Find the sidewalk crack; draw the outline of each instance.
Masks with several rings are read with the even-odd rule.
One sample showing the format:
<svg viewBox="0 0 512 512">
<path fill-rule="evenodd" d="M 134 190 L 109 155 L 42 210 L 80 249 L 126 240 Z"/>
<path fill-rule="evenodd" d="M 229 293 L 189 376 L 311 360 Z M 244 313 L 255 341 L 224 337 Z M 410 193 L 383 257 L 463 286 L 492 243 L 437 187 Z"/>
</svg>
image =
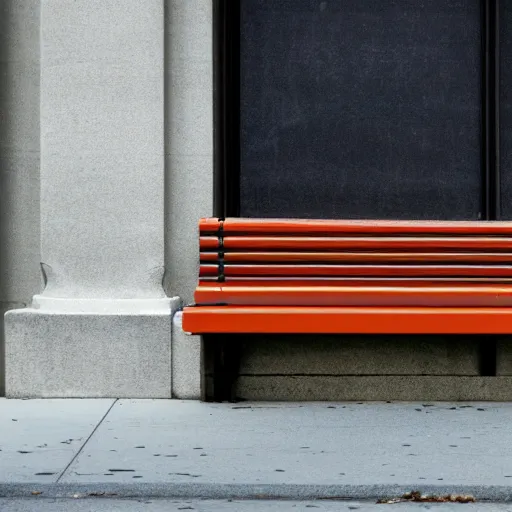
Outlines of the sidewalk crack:
<svg viewBox="0 0 512 512">
<path fill-rule="evenodd" d="M 61 473 L 55 482 L 59 484 L 62 478 L 78 457 L 82 452 L 85 447 L 95 433 L 101 425 L 119 399 L 115 399 L 103 416 L 95 427 L 77 452 Z"/>
</svg>

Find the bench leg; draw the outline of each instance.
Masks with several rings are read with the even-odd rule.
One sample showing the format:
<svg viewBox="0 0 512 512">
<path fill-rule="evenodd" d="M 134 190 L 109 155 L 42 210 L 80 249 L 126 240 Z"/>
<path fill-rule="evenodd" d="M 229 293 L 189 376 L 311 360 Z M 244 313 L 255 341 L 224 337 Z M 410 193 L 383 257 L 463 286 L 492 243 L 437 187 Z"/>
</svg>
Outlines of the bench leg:
<svg viewBox="0 0 512 512">
<path fill-rule="evenodd" d="M 203 400 L 207 401 L 222 402 L 226 401 L 231 402 L 236 402 L 236 382 L 239 372 L 240 352 L 238 343 L 231 343 L 229 337 L 225 336 L 209 335 L 203 337 Z"/>
<path fill-rule="evenodd" d="M 480 339 L 479 347 L 480 376 L 496 376 L 497 372 L 497 338 L 494 336 L 485 336 Z"/>
</svg>

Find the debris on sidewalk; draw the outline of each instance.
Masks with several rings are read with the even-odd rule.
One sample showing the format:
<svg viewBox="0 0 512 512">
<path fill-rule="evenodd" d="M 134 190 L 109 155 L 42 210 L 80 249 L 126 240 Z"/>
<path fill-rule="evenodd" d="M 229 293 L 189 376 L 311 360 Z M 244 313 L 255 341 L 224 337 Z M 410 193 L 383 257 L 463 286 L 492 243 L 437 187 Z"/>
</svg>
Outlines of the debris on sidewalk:
<svg viewBox="0 0 512 512">
<path fill-rule="evenodd" d="M 455 502 L 460 503 L 473 503 L 477 501 L 472 495 L 464 495 L 452 494 L 440 496 L 423 494 L 419 491 L 413 491 L 404 494 L 400 497 L 394 498 L 384 498 L 377 501 L 378 504 L 392 504 L 404 502 L 416 502 L 439 503 Z"/>
</svg>

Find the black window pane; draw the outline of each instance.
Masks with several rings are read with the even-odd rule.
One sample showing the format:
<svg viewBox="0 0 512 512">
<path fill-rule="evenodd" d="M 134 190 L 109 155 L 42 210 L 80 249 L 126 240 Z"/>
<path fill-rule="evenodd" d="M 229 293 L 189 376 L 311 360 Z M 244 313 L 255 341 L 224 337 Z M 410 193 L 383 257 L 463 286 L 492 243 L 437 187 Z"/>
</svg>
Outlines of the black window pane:
<svg viewBox="0 0 512 512">
<path fill-rule="evenodd" d="M 241 144 L 240 215 L 254 217 L 426 219 L 478 219 L 481 211 L 481 16 L 479 0 L 245 0 L 241 0 L 240 111 Z"/>
<path fill-rule="evenodd" d="M 500 24 L 500 134 L 500 164 L 501 186 L 501 219 L 512 219 L 512 68 L 512 6 L 510 2 L 501 1 Z"/>
</svg>

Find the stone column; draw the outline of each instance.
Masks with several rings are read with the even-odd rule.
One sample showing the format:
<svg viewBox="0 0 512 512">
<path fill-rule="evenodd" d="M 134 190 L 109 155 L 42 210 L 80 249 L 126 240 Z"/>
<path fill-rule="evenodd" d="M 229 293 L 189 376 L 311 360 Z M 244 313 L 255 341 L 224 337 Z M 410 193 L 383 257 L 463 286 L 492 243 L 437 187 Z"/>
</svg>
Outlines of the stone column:
<svg viewBox="0 0 512 512">
<path fill-rule="evenodd" d="M 11 309 L 26 307 L 30 302 L 32 295 L 40 291 L 41 283 L 39 267 L 40 258 L 39 209 L 39 170 L 40 166 L 39 149 L 40 144 L 39 127 L 39 66 L 40 0 L 2 0 L 0 4 L 0 254 L 0 396 L 4 395 L 4 313 Z"/>
<path fill-rule="evenodd" d="M 162 0 L 45 0 L 41 5 L 41 233 L 42 270 L 46 283 L 44 291 L 35 297 L 31 309 L 8 312 L 6 316 L 6 392 L 8 396 L 62 396 L 171 397 L 171 314 L 178 301 L 167 297 L 162 286 L 164 270 L 164 16 Z"/>
</svg>

